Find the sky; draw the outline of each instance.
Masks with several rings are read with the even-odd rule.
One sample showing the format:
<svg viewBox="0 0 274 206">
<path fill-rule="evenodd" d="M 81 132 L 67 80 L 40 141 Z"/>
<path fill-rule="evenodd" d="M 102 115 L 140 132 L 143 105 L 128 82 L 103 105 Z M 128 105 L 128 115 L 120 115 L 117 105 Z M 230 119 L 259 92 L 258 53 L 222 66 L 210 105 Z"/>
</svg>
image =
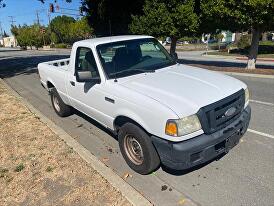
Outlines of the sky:
<svg viewBox="0 0 274 206">
<path fill-rule="evenodd" d="M 57 3 L 54 2 L 54 0 L 45 0 L 44 4 L 37 0 L 3 0 L 7 7 L 0 8 L 0 20 L 3 32 L 5 30 L 7 34 L 11 34 L 10 32 L 11 18 L 8 16 L 13 16 L 15 21 L 14 25 L 32 24 L 37 21 L 36 13 L 38 10 L 40 22 L 43 26 L 48 24 L 48 15 L 49 4 L 53 2 L 55 6 L 59 5 L 60 8 L 65 8 L 58 11 L 61 12 L 71 14 L 79 14 L 79 11 L 65 10 L 66 9 L 74 9 L 78 10 L 80 6 L 80 0 L 74 0 L 70 3 L 68 3 L 64 0 L 57 0 Z M 51 13 L 50 16 L 51 19 L 58 15 L 62 15 L 63 14 Z M 70 15 L 75 18 L 80 16 Z"/>
</svg>

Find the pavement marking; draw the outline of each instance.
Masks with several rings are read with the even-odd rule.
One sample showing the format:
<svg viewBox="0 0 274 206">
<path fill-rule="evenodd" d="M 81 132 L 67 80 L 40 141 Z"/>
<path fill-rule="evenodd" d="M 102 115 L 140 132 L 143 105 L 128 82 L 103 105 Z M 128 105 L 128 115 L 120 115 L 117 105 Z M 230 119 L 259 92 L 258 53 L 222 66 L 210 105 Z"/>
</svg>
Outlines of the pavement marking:
<svg viewBox="0 0 274 206">
<path fill-rule="evenodd" d="M 274 103 L 266 102 L 255 100 L 251 100 L 253 99 L 249 100 L 251 102 L 261 104 L 270 106 L 274 106 Z"/>
<path fill-rule="evenodd" d="M 266 137 L 274 139 L 274 135 L 272 135 L 265 133 L 250 129 L 249 129 L 246 131 L 253 133 Z"/>
</svg>

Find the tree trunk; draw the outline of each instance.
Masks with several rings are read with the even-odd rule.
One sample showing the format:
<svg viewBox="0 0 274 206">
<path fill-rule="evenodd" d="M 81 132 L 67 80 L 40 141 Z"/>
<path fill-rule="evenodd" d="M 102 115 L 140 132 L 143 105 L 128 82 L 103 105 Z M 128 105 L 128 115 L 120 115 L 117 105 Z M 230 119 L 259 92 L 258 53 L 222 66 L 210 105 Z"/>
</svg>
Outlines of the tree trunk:
<svg viewBox="0 0 274 206">
<path fill-rule="evenodd" d="M 176 47 L 177 39 L 176 37 L 171 37 L 171 41 L 170 52 L 171 55 L 174 55 L 176 51 Z"/>
<path fill-rule="evenodd" d="M 248 60 L 247 65 L 247 69 L 255 69 L 256 67 L 256 63 L 258 52 L 259 41 L 261 33 L 259 29 L 255 28 L 252 31 L 252 39 L 251 46 L 249 52 Z"/>
<path fill-rule="evenodd" d="M 241 33 L 237 32 L 235 34 L 235 38 L 234 42 L 237 44 L 239 41 L 241 37 Z"/>
</svg>

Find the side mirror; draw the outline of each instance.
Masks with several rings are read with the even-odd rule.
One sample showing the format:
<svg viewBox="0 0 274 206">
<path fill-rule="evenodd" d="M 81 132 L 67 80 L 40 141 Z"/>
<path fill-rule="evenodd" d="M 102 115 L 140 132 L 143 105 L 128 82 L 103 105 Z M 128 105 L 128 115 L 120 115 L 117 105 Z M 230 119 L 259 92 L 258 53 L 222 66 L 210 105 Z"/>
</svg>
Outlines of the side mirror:
<svg viewBox="0 0 274 206">
<path fill-rule="evenodd" d="M 92 77 L 92 75 L 91 71 L 76 71 L 76 81 L 79 82 L 91 82 L 97 84 L 99 84 L 101 81 L 100 77 Z"/>
<path fill-rule="evenodd" d="M 177 62 L 178 60 L 178 55 L 175 51 L 175 53 L 171 54 L 172 59 Z"/>
</svg>

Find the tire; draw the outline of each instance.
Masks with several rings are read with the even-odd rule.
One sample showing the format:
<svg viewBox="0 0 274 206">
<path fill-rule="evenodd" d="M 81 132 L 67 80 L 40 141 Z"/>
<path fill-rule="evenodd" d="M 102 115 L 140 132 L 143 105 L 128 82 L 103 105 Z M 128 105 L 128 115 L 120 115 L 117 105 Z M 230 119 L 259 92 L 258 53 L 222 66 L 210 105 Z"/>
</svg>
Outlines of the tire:
<svg viewBox="0 0 274 206">
<path fill-rule="evenodd" d="M 59 95 L 56 89 L 54 88 L 52 88 L 50 92 L 52 105 L 56 113 L 61 117 L 66 117 L 70 115 L 71 115 L 71 107 L 65 104 Z"/>
<path fill-rule="evenodd" d="M 125 123 L 120 129 L 118 135 L 119 146 L 122 154 L 129 167 L 138 173 L 145 175 L 150 173 L 154 171 L 158 168 L 160 164 L 160 160 L 158 155 L 151 141 L 151 139 L 145 131 L 139 127 L 132 123 Z M 134 149 L 130 149 L 132 145 L 134 145 Z M 138 153 L 138 155 L 135 154 Z"/>
</svg>

